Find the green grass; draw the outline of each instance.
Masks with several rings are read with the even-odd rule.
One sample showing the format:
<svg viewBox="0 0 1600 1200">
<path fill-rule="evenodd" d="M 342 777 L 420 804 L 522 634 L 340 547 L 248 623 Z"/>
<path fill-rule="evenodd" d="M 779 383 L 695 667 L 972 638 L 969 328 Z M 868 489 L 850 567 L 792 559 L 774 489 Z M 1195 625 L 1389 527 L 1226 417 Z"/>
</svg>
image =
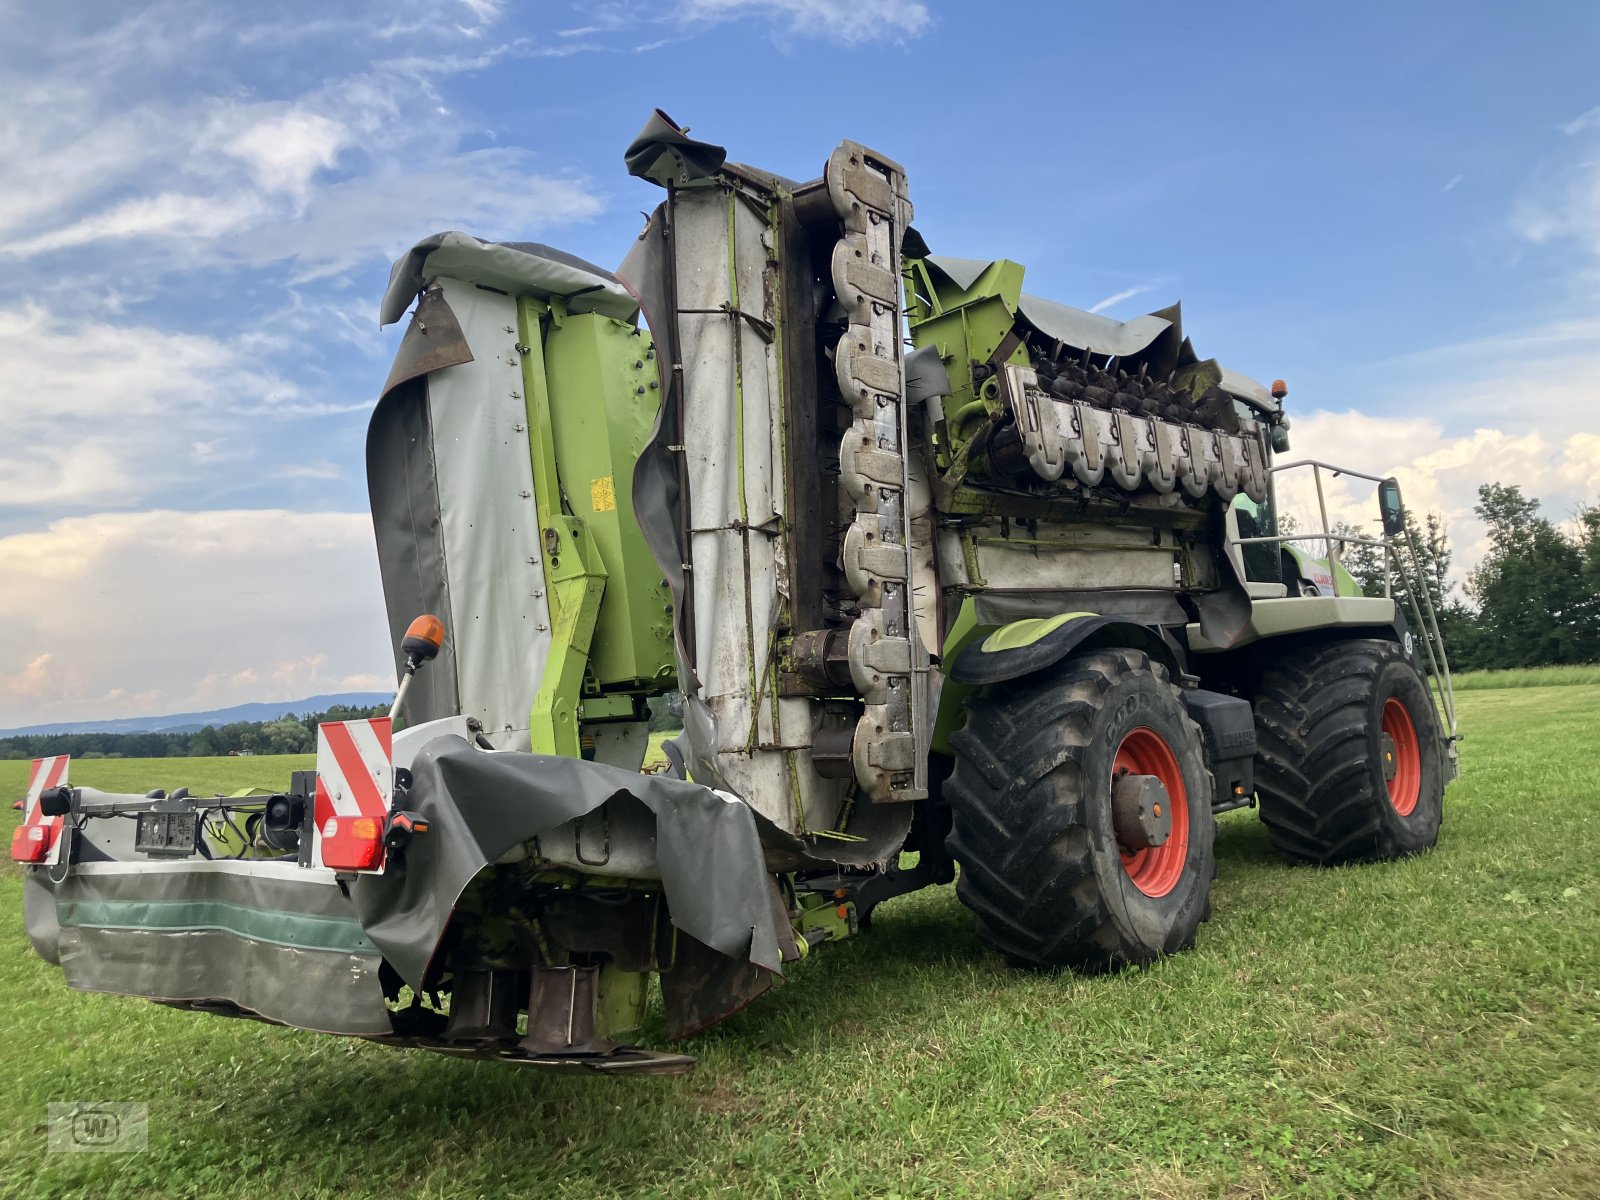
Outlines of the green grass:
<svg viewBox="0 0 1600 1200">
<path fill-rule="evenodd" d="M 701 1065 L 689 1078 L 625 1080 L 556 1077 L 167 1010 L 138 1000 L 71 993 L 28 949 L 20 931 L 18 870 L 0 871 L 0 1003 L 4 1003 L 6 1067 L 0 1075 L 0 1195 L 489 1196 L 1207 1196 L 1600 1196 L 1600 755 L 1600 685 L 1471 692 L 1461 699 L 1465 777 L 1451 787 L 1438 851 L 1406 862 L 1335 870 L 1291 869 L 1275 861 L 1251 813 L 1223 818 L 1214 916 L 1194 950 L 1144 971 L 1097 979 L 1016 974 L 982 949 L 950 888 L 910 896 L 880 909 L 874 931 L 791 968 L 789 984 L 690 1044 Z M 49 1100 L 148 1100 L 151 1149 L 138 1155 L 45 1155 L 42 1125 Z M 132 763 L 83 763 L 79 781 L 137 787 L 180 782 L 163 768 L 131 780 Z M 246 783 L 265 762 L 233 762 Z"/>
<path fill-rule="evenodd" d="M 650 732 L 645 759 L 645 767 L 658 767 L 667 764 L 668 760 L 661 747 L 664 742 L 676 736 L 678 731 Z"/>
<path fill-rule="evenodd" d="M 195 794 L 208 795 L 255 787 L 277 790 L 289 787 L 291 771 L 314 769 L 315 754 L 268 756 L 74 760 L 70 766 L 70 783 L 112 792 L 144 793 L 158 786 L 170 792 L 185 785 Z M 30 762 L 0 759 L 0 797 L 8 803 L 26 792 Z"/>
<path fill-rule="evenodd" d="M 1465 672 L 1451 676 L 1455 691 L 1470 690 L 1583 685 L 1600 685 L 1600 664 L 1591 664 Z"/>
</svg>

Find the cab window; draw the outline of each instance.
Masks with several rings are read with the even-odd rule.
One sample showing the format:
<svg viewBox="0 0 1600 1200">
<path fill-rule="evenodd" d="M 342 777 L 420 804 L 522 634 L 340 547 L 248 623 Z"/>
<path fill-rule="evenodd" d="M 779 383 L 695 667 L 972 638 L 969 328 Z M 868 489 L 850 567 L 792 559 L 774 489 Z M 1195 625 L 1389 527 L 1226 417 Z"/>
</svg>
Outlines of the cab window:
<svg viewBox="0 0 1600 1200">
<path fill-rule="evenodd" d="M 1259 505 L 1242 492 L 1231 502 L 1236 514 L 1238 536 L 1242 539 L 1277 536 L 1277 518 L 1270 488 L 1266 499 Z M 1244 544 L 1239 548 L 1245 568 L 1246 579 L 1252 582 L 1283 583 L 1279 545 L 1272 543 Z"/>
</svg>

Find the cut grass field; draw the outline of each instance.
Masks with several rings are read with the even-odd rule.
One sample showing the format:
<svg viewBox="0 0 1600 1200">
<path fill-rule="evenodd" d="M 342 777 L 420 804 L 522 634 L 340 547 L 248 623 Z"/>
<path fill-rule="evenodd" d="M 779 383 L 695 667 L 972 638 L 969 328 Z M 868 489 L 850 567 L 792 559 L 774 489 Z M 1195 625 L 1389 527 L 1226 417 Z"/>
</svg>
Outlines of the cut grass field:
<svg viewBox="0 0 1600 1200">
<path fill-rule="evenodd" d="M 687 1046 L 702 1060 L 689 1078 L 620 1080 L 555 1077 L 162 1009 L 138 1000 L 70 993 L 21 935 L 19 869 L 7 865 L 0 888 L 6 1067 L 0 1074 L 0 1193 L 9 1196 L 811 1196 L 1312 1195 L 1596 1197 L 1600 1188 L 1600 685 L 1472 690 L 1461 698 L 1464 777 L 1450 787 L 1440 848 L 1412 861 L 1334 870 L 1292 869 L 1275 860 L 1252 813 L 1222 819 L 1214 915 L 1194 950 L 1142 971 L 1095 979 L 1013 973 L 982 949 L 949 887 L 904 898 L 880 909 L 872 932 L 791 967 L 789 984 Z M 131 1155 L 45 1154 L 45 1104 L 76 1099 L 149 1102 L 150 1149 Z M 74 763 L 75 782 L 129 789 L 189 781 L 187 762 Z M 226 785 L 275 782 L 287 766 L 260 759 L 227 762 Z M 18 764 L 0 764 L 0 796 L 20 788 Z"/>
</svg>

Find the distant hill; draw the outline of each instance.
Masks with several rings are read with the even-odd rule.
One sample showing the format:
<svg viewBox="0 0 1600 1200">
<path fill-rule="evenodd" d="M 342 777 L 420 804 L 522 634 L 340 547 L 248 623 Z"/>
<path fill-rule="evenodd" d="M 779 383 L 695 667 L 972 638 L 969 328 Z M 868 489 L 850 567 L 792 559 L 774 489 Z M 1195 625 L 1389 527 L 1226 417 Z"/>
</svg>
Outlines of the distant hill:
<svg viewBox="0 0 1600 1200">
<path fill-rule="evenodd" d="M 248 703 L 210 711 L 155 716 L 44 724 L 0 730 L 0 737 L 80 733 L 108 733 L 195 732 L 207 726 L 220 726 L 235 722 L 265 722 L 289 714 L 306 714 L 322 712 L 336 705 L 367 707 L 388 703 L 392 698 L 393 692 L 357 692 L 315 696 L 293 701 Z"/>
</svg>

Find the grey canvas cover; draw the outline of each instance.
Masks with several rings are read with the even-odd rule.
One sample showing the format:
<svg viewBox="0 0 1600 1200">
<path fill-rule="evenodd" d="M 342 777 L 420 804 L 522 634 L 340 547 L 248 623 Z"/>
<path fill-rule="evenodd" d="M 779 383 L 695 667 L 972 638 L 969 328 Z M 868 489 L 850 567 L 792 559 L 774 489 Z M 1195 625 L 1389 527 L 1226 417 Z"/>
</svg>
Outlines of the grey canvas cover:
<svg viewBox="0 0 1600 1200">
<path fill-rule="evenodd" d="M 351 1035 L 388 1035 L 391 1027 L 378 978 L 382 956 L 363 932 L 349 901 L 328 870 L 298 868 L 293 862 L 227 861 L 142 862 L 77 863 L 53 886 L 41 876 L 28 881 L 28 929 L 37 947 L 53 935 L 53 949 L 69 985 L 75 989 L 142 996 L 169 1004 L 224 1009 L 314 1031 Z"/>
<path fill-rule="evenodd" d="M 403 871 L 359 878 L 351 891 L 364 930 L 408 984 L 420 988 L 431 957 L 462 891 L 479 872 L 520 846 L 608 803 L 644 805 L 655 816 L 657 866 L 674 925 L 720 954 L 779 972 L 781 952 L 755 817 L 749 806 L 700 784 L 557 756 L 481 751 L 456 736 L 431 741 L 412 763 L 414 781 L 405 803 L 429 819 L 429 833 L 411 843 Z"/>
<path fill-rule="evenodd" d="M 515 298 L 502 291 L 442 274 L 431 278 L 413 316 L 386 391 L 370 419 L 367 448 L 368 486 L 397 671 L 404 665 L 399 643 L 408 623 L 420 613 L 431 612 L 443 621 L 447 637 L 438 659 L 414 679 L 405 714 L 415 723 L 463 714 L 480 720 L 499 749 L 528 749 L 530 714 L 550 648 L 550 620 L 528 439 Z"/>
<path fill-rule="evenodd" d="M 74 989 L 134 995 L 182 1006 L 218 1009 L 315 1031 L 358 1036 L 389 1035 L 391 1026 L 378 975 L 385 960 L 418 991 L 461 895 L 474 878 L 497 861 L 517 858 L 526 845 L 606 805 L 638 805 L 653 828 L 653 861 L 643 866 L 646 878 L 659 878 L 674 926 L 725 961 L 730 977 L 756 967 L 768 980 L 782 972 L 783 944 L 755 812 L 735 798 L 695 783 L 556 756 L 482 751 L 458 736 L 430 741 L 412 762 L 413 784 L 403 800 L 431 826 L 383 876 L 360 876 L 343 887 L 327 869 L 299 867 L 293 860 L 100 860 L 56 869 L 29 868 L 24 883 L 26 926 L 39 955 L 59 964 Z"/>
<path fill-rule="evenodd" d="M 430 280 L 443 276 L 492 287 L 507 293 L 563 298 L 571 312 L 596 312 L 622 320 L 632 320 L 639 306 L 611 273 L 580 258 L 544 244 L 522 242 L 502 243 L 485 241 L 457 231 L 445 231 L 424 239 L 392 265 L 390 280 L 380 308 L 380 326 L 398 322 Z"/>
</svg>

